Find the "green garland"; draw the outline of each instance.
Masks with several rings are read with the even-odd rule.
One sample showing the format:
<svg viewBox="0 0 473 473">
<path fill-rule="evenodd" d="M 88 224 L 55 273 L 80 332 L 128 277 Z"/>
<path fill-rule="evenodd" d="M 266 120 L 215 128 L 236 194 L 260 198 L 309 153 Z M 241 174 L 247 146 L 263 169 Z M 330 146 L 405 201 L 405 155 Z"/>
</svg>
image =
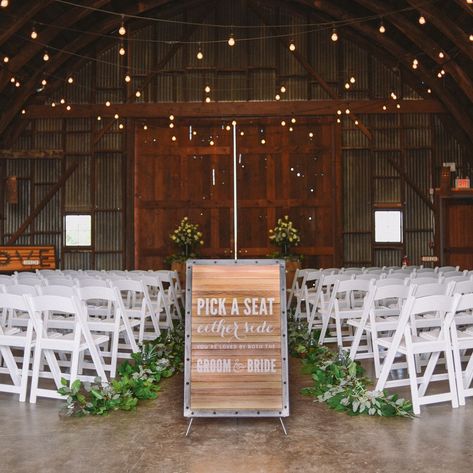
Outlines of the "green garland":
<svg viewBox="0 0 473 473">
<path fill-rule="evenodd" d="M 353 415 L 368 414 L 366 415 L 413 417 L 412 406 L 410 402 L 399 397 L 395 394 L 389 395 L 384 391 L 380 392 L 369 390 L 372 381 L 364 376 L 364 371 L 360 364 L 350 359 L 347 353 L 343 351 L 336 353 L 324 346 L 319 346 L 317 342 L 319 333 L 315 332 L 308 333 L 307 324 L 290 320 L 288 324 L 289 348 L 291 355 L 302 359 L 304 372 L 311 375 L 313 382 L 313 386 L 302 389 L 303 394 L 313 397 L 320 402 L 326 402 L 331 409 Z"/>
<path fill-rule="evenodd" d="M 65 405 L 61 412 L 67 416 L 104 415 L 111 411 L 122 410 L 128 411 L 134 409 L 140 400 L 155 399 L 160 389 L 159 385 L 161 380 L 183 371 L 184 349 L 184 333 L 183 326 L 178 326 L 172 331 L 164 332 L 154 341 L 145 343 L 140 347 L 140 351 L 131 355 L 131 361 L 127 360 L 120 364 L 117 370 L 118 376 L 109 383 L 102 383 L 100 377 L 90 384 L 76 379 L 69 388 L 68 381 L 64 379 L 61 380 L 62 386 L 58 391 L 61 395 L 67 396 Z"/>
</svg>

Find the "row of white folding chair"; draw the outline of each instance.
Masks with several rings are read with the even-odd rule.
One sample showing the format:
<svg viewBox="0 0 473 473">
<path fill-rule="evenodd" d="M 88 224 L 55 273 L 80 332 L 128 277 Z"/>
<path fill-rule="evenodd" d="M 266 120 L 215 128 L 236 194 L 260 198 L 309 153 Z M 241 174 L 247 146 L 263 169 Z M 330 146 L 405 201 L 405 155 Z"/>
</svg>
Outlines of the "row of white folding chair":
<svg viewBox="0 0 473 473">
<path fill-rule="evenodd" d="M 67 297 L 77 297 L 88 302 L 88 313 L 92 331 L 102 331 L 106 333 L 110 333 L 113 338 L 110 351 L 108 353 L 111 359 L 111 376 L 115 377 L 116 357 L 129 358 L 129 351 L 135 352 L 139 349 L 132 329 L 140 325 L 138 340 L 141 344 L 143 338 L 146 315 L 143 310 L 136 319 L 136 312 L 130 319 L 126 313 L 125 308 L 118 289 L 112 285 L 108 286 L 104 281 L 94 280 L 97 284 L 93 285 L 91 281 L 83 286 L 78 285 L 74 287 L 52 285 L 48 286 L 35 286 L 19 285 L 2 287 L 1 292 L 22 295 L 28 294 L 33 296 L 38 295 L 45 295 Z M 70 329 L 73 322 L 70 318 L 53 316 L 49 321 L 49 328 L 61 330 Z M 16 317 L 10 317 L 8 326 L 26 326 L 25 314 L 20 314 Z M 123 335 L 127 343 L 122 344 L 121 348 L 126 348 L 128 352 L 118 352 L 116 339 Z M 84 294 L 102 294 L 102 297 L 83 297 Z M 144 293 L 142 285 L 132 284 L 137 287 L 139 293 Z M 159 335 L 159 332 L 153 332 L 150 338 L 154 338 Z"/>
<path fill-rule="evenodd" d="M 12 385 L 0 385 L 0 390 L 20 393 L 20 401 L 26 400 L 26 394 L 28 374 L 32 376 L 31 385 L 30 402 L 36 402 L 37 396 L 60 398 L 57 389 L 61 387 L 61 378 L 69 379 L 71 384 L 77 378 L 91 380 L 98 376 L 105 382 L 107 381 L 103 361 L 98 346 L 108 342 L 109 337 L 105 335 L 92 335 L 87 320 L 87 311 L 85 305 L 77 297 L 39 296 L 8 294 L 0 294 L 0 308 L 9 314 L 26 313 L 28 317 L 26 331 L 21 327 L 14 327 L 7 329 L 0 325 L 0 347 L 5 364 L 5 369 L 11 377 Z M 73 319 L 73 324 L 69 333 L 61 333 L 50 330 L 46 324 L 50 313 L 62 313 Z M 80 357 L 86 350 L 92 359 L 93 375 L 79 375 L 80 363 Z M 64 356 L 67 352 L 70 357 L 68 364 L 69 372 L 61 371 L 61 364 L 56 357 L 57 352 Z M 53 378 L 55 385 L 55 389 L 38 387 L 40 377 Z M 11 349 L 23 349 L 22 366 L 20 370 Z M 34 347 L 34 354 L 32 370 L 30 372 L 30 352 Z M 41 368 L 45 362 L 50 370 L 46 371 Z"/>
<path fill-rule="evenodd" d="M 409 296 L 400 314 L 398 326 L 393 336 L 388 338 L 379 338 L 376 343 L 388 349 L 375 390 L 382 390 L 387 387 L 410 383 L 414 414 L 420 413 L 420 405 L 446 401 L 450 401 L 453 407 L 465 404 L 465 396 L 473 396 L 473 390 L 470 386 L 473 378 L 473 357 L 467 358 L 466 369 L 462 368 L 462 355 L 473 348 L 473 331 L 459 331 L 457 325 L 459 317 L 465 325 L 465 314 L 470 318 L 469 325 L 473 325 L 473 293 L 462 295 L 458 293 L 451 295 L 437 295 L 422 297 Z M 429 338 L 413 335 L 410 325 L 411 321 L 426 314 L 431 318 L 433 313 L 439 327 Z M 393 368 L 395 357 L 400 354 L 406 357 L 408 368 L 408 379 L 387 380 Z M 448 379 L 448 392 L 429 394 L 425 394 L 431 382 Z M 415 358 L 423 355 L 428 357 L 424 373 L 419 376 Z M 444 354 L 446 373 L 439 373 L 438 369 L 441 354 Z"/>
</svg>

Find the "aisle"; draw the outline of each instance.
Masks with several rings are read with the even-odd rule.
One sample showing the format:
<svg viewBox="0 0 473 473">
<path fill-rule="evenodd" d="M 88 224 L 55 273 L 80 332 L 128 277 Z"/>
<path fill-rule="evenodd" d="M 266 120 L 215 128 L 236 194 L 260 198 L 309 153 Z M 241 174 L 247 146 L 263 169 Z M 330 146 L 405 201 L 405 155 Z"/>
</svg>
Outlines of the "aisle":
<svg viewBox="0 0 473 473">
<path fill-rule="evenodd" d="M 0 444 L 2 448 L 0 473 L 50 472 L 91 473 L 125 472 L 154 473 L 240 473 L 375 472 L 470 472 L 472 459 L 471 438 L 473 431 L 473 401 L 468 399 L 467 408 L 451 409 L 450 404 L 430 406 L 422 410 L 422 418 L 414 419 L 351 417 L 331 411 L 323 404 L 315 403 L 297 393 L 308 381 L 300 374 L 299 360 L 291 360 L 291 416 L 287 421 L 289 436 L 283 437 L 278 421 L 269 419 L 195 420 L 191 437 L 185 438 L 186 421 L 182 416 L 182 376 L 177 376 L 164 382 L 159 400 L 142 403 L 135 413 L 117 412 L 103 418 L 61 419 L 57 414 L 59 402 L 42 398 L 37 405 L 19 404 L 13 396 L 0 393 Z"/>
</svg>

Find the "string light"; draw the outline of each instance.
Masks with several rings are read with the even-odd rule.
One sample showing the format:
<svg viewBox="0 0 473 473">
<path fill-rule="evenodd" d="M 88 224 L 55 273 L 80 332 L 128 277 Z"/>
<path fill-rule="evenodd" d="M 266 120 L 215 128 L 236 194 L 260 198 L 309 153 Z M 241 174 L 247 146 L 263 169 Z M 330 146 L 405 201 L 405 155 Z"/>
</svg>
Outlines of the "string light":
<svg viewBox="0 0 473 473">
<path fill-rule="evenodd" d="M 334 42 L 338 41 L 338 36 L 336 28 L 333 28 L 332 31 L 331 40 Z"/>
<path fill-rule="evenodd" d="M 283 119 L 281 122 L 281 126 L 286 126 L 286 123 Z"/>
<path fill-rule="evenodd" d="M 46 86 L 47 84 L 47 80 L 45 79 L 44 78 L 41 82 L 42 86 Z"/>
<path fill-rule="evenodd" d="M 338 121 L 336 122 L 340 124 L 341 123 L 341 119 L 339 118 L 338 117 L 336 121 Z"/>
<path fill-rule="evenodd" d="M 52 108 L 56 107 L 56 103 L 54 102 L 52 102 L 51 105 L 51 107 L 54 107 Z"/>
<path fill-rule="evenodd" d="M 345 112 L 347 115 L 350 114 L 350 110 L 348 107 L 345 111 Z"/>
<path fill-rule="evenodd" d="M 33 40 L 37 39 L 38 35 L 38 34 L 34 26 L 33 26 L 30 36 Z"/>
<path fill-rule="evenodd" d="M 215 142 L 212 140 L 210 140 L 209 143 L 210 146 L 214 146 Z"/>
<path fill-rule="evenodd" d="M 414 59 L 412 64 L 412 68 L 415 69 L 417 69 L 418 65 L 418 60 L 416 59 Z"/>
<path fill-rule="evenodd" d="M 275 96 L 275 100 L 279 101 L 281 97 L 279 94 L 276 94 Z"/>
<path fill-rule="evenodd" d="M 346 82 L 348 83 L 345 83 L 344 88 L 348 90 L 350 87 L 350 83 Z"/>
<path fill-rule="evenodd" d="M 291 43 L 289 45 L 289 50 L 291 51 L 295 51 L 296 47 L 293 41 L 291 41 Z"/>
<path fill-rule="evenodd" d="M 69 77 L 67 80 L 68 83 L 71 84 L 75 81 L 74 80 L 73 77 Z"/>
<path fill-rule="evenodd" d="M 198 53 L 197 51 L 196 57 L 198 60 L 202 60 L 204 56 L 200 48 L 199 47 Z"/>
<path fill-rule="evenodd" d="M 233 120 L 232 123 L 233 126 L 236 126 L 237 124 L 236 120 Z"/>
<path fill-rule="evenodd" d="M 67 111 L 70 111 L 71 110 L 71 106 L 69 105 L 67 105 L 66 108 Z"/>
<path fill-rule="evenodd" d="M 418 20 L 419 24 L 423 25 L 427 22 L 426 21 L 425 17 L 421 15 Z"/>
<path fill-rule="evenodd" d="M 139 90 L 138 89 L 135 93 L 135 95 L 137 98 L 141 97 L 141 91 Z"/>
<path fill-rule="evenodd" d="M 47 60 L 48 62 L 50 58 L 48 53 L 46 50 L 43 55 L 43 59 L 46 63 Z"/>
<path fill-rule="evenodd" d="M 386 31 L 386 29 L 384 25 L 383 20 L 381 20 L 379 28 L 379 32 L 382 34 L 384 34 Z"/>
<path fill-rule="evenodd" d="M 432 92 L 433 91 L 429 88 L 428 90 L 427 88 L 427 93 L 431 94 Z"/>
<path fill-rule="evenodd" d="M 0 5 L 3 9 L 4 8 L 8 7 L 9 3 L 9 1 L 7 0 L 1 0 Z"/>
<path fill-rule="evenodd" d="M 101 119 L 102 119 L 100 115 L 98 116 L 97 117 L 97 121 L 101 121 Z"/>
<path fill-rule="evenodd" d="M 260 141 L 260 143 L 264 145 L 265 143 L 266 145 L 266 141 L 265 138 L 262 138 Z"/>
<path fill-rule="evenodd" d="M 172 121 L 173 121 L 175 117 L 173 117 L 175 116 L 171 114 L 169 117 L 169 120 Z"/>
<path fill-rule="evenodd" d="M 175 126 L 173 122 L 172 122 L 170 123 L 169 124 L 169 128 L 171 128 L 171 129 L 175 127 L 173 126 Z"/>
<path fill-rule="evenodd" d="M 226 125 L 225 129 L 227 130 L 225 131 L 230 131 L 231 129 L 230 125 Z"/>
<path fill-rule="evenodd" d="M 294 117 L 292 118 L 291 119 L 291 123 L 295 124 L 296 122 L 296 118 Z"/>
<path fill-rule="evenodd" d="M 473 34 L 470 34 L 469 37 L 469 39 L 472 43 L 473 41 Z"/>
<path fill-rule="evenodd" d="M 396 96 L 395 92 L 391 92 L 391 93 L 390 95 L 393 100 L 396 100 L 397 98 L 397 94 Z"/>
<path fill-rule="evenodd" d="M 9 62 L 9 58 L 8 56 L 4 56 L 3 61 L 4 63 L 8 63 Z"/>
<path fill-rule="evenodd" d="M 350 83 L 353 84 L 357 81 L 356 80 L 354 76 L 351 76 L 350 79 Z"/>
<path fill-rule="evenodd" d="M 61 98 L 60 101 L 61 104 L 65 104 L 65 99 L 63 98 Z"/>
<path fill-rule="evenodd" d="M 280 92 L 283 93 L 287 92 L 286 91 L 286 88 L 283 84 L 280 88 Z"/>
<path fill-rule="evenodd" d="M 337 115 L 342 115 L 342 110 L 338 109 L 340 110 L 337 110 Z"/>
<path fill-rule="evenodd" d="M 119 55 L 124 56 L 126 53 L 126 51 L 123 44 L 122 43 L 119 49 Z"/>
<path fill-rule="evenodd" d="M 356 120 L 355 119 L 354 124 L 358 126 L 359 124 L 358 120 Z"/>
<path fill-rule="evenodd" d="M 21 84 L 19 83 L 21 82 L 17 81 L 16 80 L 15 85 L 18 89 L 19 88 Z"/>
<path fill-rule="evenodd" d="M 14 76 L 12 77 L 11 77 L 10 81 L 11 83 L 15 83 L 16 80 Z"/>
<path fill-rule="evenodd" d="M 210 93 L 211 89 L 209 85 L 208 85 L 206 86 L 205 86 L 204 90 L 206 93 Z"/>
<path fill-rule="evenodd" d="M 240 131 L 240 135 L 243 136 L 244 136 L 244 131 Z"/>
<path fill-rule="evenodd" d="M 145 124 L 143 127 L 144 130 L 147 130 L 148 128 L 149 127 Z"/>
<path fill-rule="evenodd" d="M 385 105 L 382 106 L 383 111 L 386 111 L 387 110 L 387 106 Z"/>
<path fill-rule="evenodd" d="M 106 107 L 110 107 L 111 103 L 110 101 L 106 101 L 105 104 Z"/>
<path fill-rule="evenodd" d="M 125 82 L 129 83 L 131 80 L 130 74 L 129 76 L 128 73 L 125 77 Z"/>
<path fill-rule="evenodd" d="M 233 35 L 232 33 L 229 37 L 228 41 L 228 45 L 232 47 L 233 46 L 234 46 L 236 42 L 233 36 Z"/>
<path fill-rule="evenodd" d="M 312 138 L 313 138 L 314 135 L 313 132 L 309 132 L 309 137 Z"/>
<path fill-rule="evenodd" d="M 438 57 L 442 59 L 446 56 L 444 54 L 441 50 L 438 54 Z"/>
<path fill-rule="evenodd" d="M 173 140 L 171 141 L 176 141 L 177 139 L 177 138 L 174 134 L 171 139 Z"/>
<path fill-rule="evenodd" d="M 211 99 L 211 98 L 207 96 L 205 99 L 206 104 L 207 103 L 210 103 Z"/>
<path fill-rule="evenodd" d="M 401 107 L 401 106 L 398 102 L 396 105 L 397 110 L 398 109 L 402 108 Z"/>
<path fill-rule="evenodd" d="M 24 114 L 22 115 L 26 114 L 26 110 L 24 109 L 22 109 L 21 114 Z"/>
<path fill-rule="evenodd" d="M 119 28 L 118 32 L 120 36 L 124 36 L 126 33 L 126 29 L 124 25 L 124 18 L 122 15 L 122 20 L 120 28 Z"/>
<path fill-rule="evenodd" d="M 289 131 L 292 132 L 293 131 L 293 127 L 289 127 Z"/>
<path fill-rule="evenodd" d="M 120 123 L 119 125 L 119 129 L 123 129 L 124 127 L 123 123 Z"/>
<path fill-rule="evenodd" d="M 119 114 L 116 113 L 114 116 L 115 119 L 118 119 L 119 118 Z"/>
</svg>

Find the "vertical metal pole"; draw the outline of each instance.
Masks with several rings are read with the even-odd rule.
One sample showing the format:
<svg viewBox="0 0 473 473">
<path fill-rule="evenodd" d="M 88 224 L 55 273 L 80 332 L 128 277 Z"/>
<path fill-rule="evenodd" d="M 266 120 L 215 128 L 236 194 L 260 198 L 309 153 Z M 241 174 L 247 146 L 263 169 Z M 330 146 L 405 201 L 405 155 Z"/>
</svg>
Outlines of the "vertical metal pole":
<svg viewBox="0 0 473 473">
<path fill-rule="evenodd" d="M 232 121 L 233 131 L 233 184 L 234 214 L 234 260 L 236 261 L 238 258 L 238 229 L 237 200 L 237 156 L 236 125 L 237 127 L 236 121 Z"/>
</svg>

